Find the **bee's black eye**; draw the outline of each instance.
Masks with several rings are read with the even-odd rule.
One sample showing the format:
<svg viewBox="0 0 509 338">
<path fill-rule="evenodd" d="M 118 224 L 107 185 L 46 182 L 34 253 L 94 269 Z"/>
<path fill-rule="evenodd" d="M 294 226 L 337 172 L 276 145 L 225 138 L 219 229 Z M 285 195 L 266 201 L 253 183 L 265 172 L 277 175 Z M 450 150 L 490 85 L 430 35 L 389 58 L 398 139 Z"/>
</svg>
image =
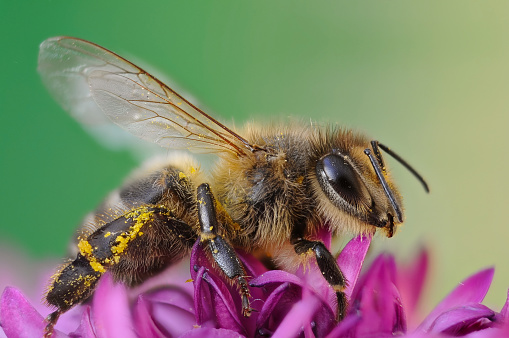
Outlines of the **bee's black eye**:
<svg viewBox="0 0 509 338">
<path fill-rule="evenodd" d="M 367 191 L 363 184 L 360 180 L 357 173 L 352 166 L 343 156 L 336 154 L 330 154 L 323 157 L 317 162 L 316 169 L 317 177 L 322 189 L 333 203 L 338 204 L 342 204 L 338 197 L 353 206 L 357 205 L 362 198 L 369 198 Z"/>
</svg>

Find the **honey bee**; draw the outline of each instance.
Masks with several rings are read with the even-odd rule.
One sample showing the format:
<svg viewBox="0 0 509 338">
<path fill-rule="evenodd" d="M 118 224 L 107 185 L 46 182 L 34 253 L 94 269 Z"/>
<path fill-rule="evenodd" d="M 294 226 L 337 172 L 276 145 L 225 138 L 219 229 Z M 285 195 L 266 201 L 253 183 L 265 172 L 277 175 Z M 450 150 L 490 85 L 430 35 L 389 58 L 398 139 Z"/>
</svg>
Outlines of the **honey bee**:
<svg viewBox="0 0 509 338">
<path fill-rule="evenodd" d="M 359 133 L 335 127 L 294 123 L 263 127 L 249 126 L 240 134 L 217 121 L 150 74 L 118 55 L 93 43 L 71 37 L 56 37 L 44 41 L 40 47 L 38 68 L 44 83 L 57 101 L 79 121 L 85 121 L 88 115 L 101 114 L 133 135 L 170 149 L 186 149 L 217 154 L 218 160 L 214 169 L 206 174 L 190 156 L 178 157 L 149 166 L 137 172 L 88 217 L 77 236 L 75 259 L 61 267 L 53 277 L 46 296 L 47 303 L 57 309 L 47 317 L 46 336 L 50 336 L 60 315 L 89 297 L 103 274 L 108 270 L 115 279 L 129 286 L 136 285 L 187 255 L 196 241 L 202 245 L 220 273 L 238 287 L 244 317 L 251 314 L 249 287 L 245 270 L 234 248 L 268 253 L 279 267 L 289 267 L 289 261 L 302 263 L 314 256 L 324 278 L 337 294 L 337 320 L 345 316 L 347 301 L 344 291 L 347 282 L 331 253 L 322 242 L 312 238 L 323 227 L 335 234 L 347 231 L 354 233 L 371 233 L 380 228 L 390 238 L 404 219 L 401 195 L 392 180 L 382 158 L 381 149 L 393 157 L 413 173 L 428 191 L 428 187 L 422 176 L 389 148 Z"/>
</svg>

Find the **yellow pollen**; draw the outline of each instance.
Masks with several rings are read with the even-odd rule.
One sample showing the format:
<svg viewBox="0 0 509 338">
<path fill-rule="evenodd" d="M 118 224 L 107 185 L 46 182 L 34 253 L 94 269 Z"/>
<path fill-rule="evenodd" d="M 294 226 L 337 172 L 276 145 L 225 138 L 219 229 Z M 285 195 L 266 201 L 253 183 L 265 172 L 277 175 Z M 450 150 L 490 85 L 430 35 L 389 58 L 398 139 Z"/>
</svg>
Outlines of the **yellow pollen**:
<svg viewBox="0 0 509 338">
<path fill-rule="evenodd" d="M 105 268 L 98 262 L 95 260 L 91 261 L 90 260 L 90 265 L 95 271 L 103 273 L 105 272 Z"/>
<path fill-rule="evenodd" d="M 88 256 L 92 254 L 92 247 L 88 241 L 82 239 L 82 240 L 79 241 L 78 245 L 81 255 L 86 256 Z"/>
<path fill-rule="evenodd" d="M 128 245 L 130 241 L 137 237 L 142 235 L 141 228 L 151 220 L 153 215 L 153 211 L 149 211 L 147 206 L 139 209 L 132 211 L 124 216 L 127 219 L 131 218 L 136 223 L 131 226 L 127 232 L 122 233 L 122 235 L 117 236 L 115 240 L 117 243 L 117 245 L 111 247 L 111 252 L 114 254 L 120 254 L 124 252 Z M 115 261 L 118 262 L 118 261 L 115 255 Z"/>
</svg>

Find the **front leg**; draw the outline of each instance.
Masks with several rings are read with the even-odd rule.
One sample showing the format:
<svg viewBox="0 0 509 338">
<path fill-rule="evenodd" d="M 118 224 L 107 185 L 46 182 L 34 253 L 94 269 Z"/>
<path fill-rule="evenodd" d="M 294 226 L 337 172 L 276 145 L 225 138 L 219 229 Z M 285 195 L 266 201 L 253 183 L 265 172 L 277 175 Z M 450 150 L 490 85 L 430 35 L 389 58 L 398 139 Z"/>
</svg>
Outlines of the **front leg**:
<svg viewBox="0 0 509 338">
<path fill-rule="evenodd" d="M 208 184 L 204 183 L 199 186 L 197 190 L 197 198 L 200 227 L 200 242 L 206 244 L 214 260 L 228 278 L 238 284 L 242 301 L 242 314 L 248 318 L 252 311 L 249 300 L 250 295 L 247 282 L 245 278 L 246 273 L 232 246 L 228 242 L 225 238 L 218 233 L 219 227 L 220 226 L 217 220 L 215 200 Z"/>
<path fill-rule="evenodd" d="M 347 282 L 336 261 L 330 252 L 321 241 L 312 241 L 300 238 L 293 241 L 292 243 L 297 254 L 301 255 L 305 255 L 310 252 L 311 252 L 315 255 L 318 266 L 323 276 L 326 280 L 329 283 L 336 293 L 338 305 L 337 321 L 340 321 L 345 317 L 348 303 L 344 291 L 347 285 Z"/>
</svg>

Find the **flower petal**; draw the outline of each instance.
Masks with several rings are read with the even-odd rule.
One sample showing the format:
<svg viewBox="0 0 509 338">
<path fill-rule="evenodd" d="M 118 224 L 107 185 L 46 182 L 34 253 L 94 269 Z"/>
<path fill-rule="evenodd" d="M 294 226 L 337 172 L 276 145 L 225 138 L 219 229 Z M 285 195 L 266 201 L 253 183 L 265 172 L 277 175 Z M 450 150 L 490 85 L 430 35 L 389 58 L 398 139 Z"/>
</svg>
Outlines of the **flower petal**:
<svg viewBox="0 0 509 338">
<path fill-rule="evenodd" d="M 198 325 L 203 325 L 208 322 L 214 323 L 220 327 L 242 333 L 246 330 L 239 317 L 240 311 L 240 297 L 237 297 L 237 306 L 232 297 L 233 290 L 229 289 L 221 278 L 217 277 L 199 241 L 197 241 L 193 248 L 191 256 L 191 275 L 195 284 L 195 312 Z M 237 290 L 234 294 L 238 294 Z"/>
<path fill-rule="evenodd" d="M 506 301 L 503 307 L 500 312 L 500 316 L 507 322 L 509 322 L 509 291 L 508 289 Z"/>
<path fill-rule="evenodd" d="M 321 304 L 320 300 L 309 293 L 305 292 L 302 299 L 294 305 L 285 317 L 274 333 L 273 337 L 295 337 L 302 331 L 306 329 L 306 326 L 310 325 L 313 316 Z"/>
<path fill-rule="evenodd" d="M 419 326 L 417 330 L 428 332 L 430 329 L 432 324 L 440 314 L 454 307 L 462 306 L 466 304 L 482 302 L 488 290 L 492 280 L 494 272 L 494 268 L 489 268 L 481 271 L 471 276 L 462 282 L 444 299 L 438 304 Z"/>
<path fill-rule="evenodd" d="M 335 302 L 335 297 L 332 289 L 327 283 L 316 268 L 316 265 L 311 265 L 305 273 L 301 269 L 300 267 L 298 273 L 302 275 L 302 278 L 294 274 L 281 270 L 272 270 L 267 272 L 251 281 L 250 285 L 254 287 L 265 288 L 277 287 L 277 284 L 288 283 L 298 286 L 304 289 L 310 288 L 314 293 L 324 304 L 324 306 L 328 306 L 330 311 L 335 311 L 331 308 L 331 304 Z"/>
<path fill-rule="evenodd" d="M 329 251 L 331 250 L 332 237 L 332 233 L 329 225 L 325 225 L 321 227 L 320 227 L 314 237 L 310 238 L 313 240 L 317 240 L 322 242 Z"/>
<path fill-rule="evenodd" d="M 361 336 L 377 334 L 388 335 L 406 333 L 406 321 L 400 296 L 395 284 L 395 266 L 394 257 L 387 255 L 380 255 L 375 261 L 359 283 L 356 285 L 350 313 L 358 312 L 362 318 L 362 322 L 358 325 L 356 332 L 357 336 Z"/>
<path fill-rule="evenodd" d="M 274 291 L 270 293 L 262 307 L 257 319 L 257 329 L 263 328 L 266 324 L 269 318 L 273 312 L 276 306 L 287 291 L 290 288 L 291 284 L 286 282 L 278 286 Z"/>
<path fill-rule="evenodd" d="M 157 290 L 151 293 L 140 295 L 134 309 L 134 315 L 137 335 L 140 337 L 158 337 L 167 336 L 176 337 L 193 328 L 196 322 L 191 303 L 187 310 L 178 305 L 186 307 L 185 304 L 174 305 L 170 302 L 177 300 L 186 300 L 178 295 L 178 291 L 171 289 L 164 289 L 162 290 Z"/>
<path fill-rule="evenodd" d="M 163 333 L 155 323 L 150 313 L 150 305 L 148 301 L 141 295 L 140 295 L 137 301 L 134 309 L 135 327 L 136 334 L 140 337 L 163 337 L 168 335 Z M 173 317 L 167 317 L 167 321 L 173 321 Z"/>
<path fill-rule="evenodd" d="M 136 337 L 131 316 L 129 303 L 125 286 L 122 284 L 114 282 L 112 276 L 107 272 L 101 279 L 97 288 L 94 294 L 92 306 L 92 317 L 97 336 L 102 337 L 113 337 L 134 338 Z"/>
<path fill-rule="evenodd" d="M 327 338 L 333 338 L 346 337 L 355 336 L 355 332 L 357 328 L 357 325 L 361 324 L 362 318 L 357 314 L 352 314 L 343 319 L 327 336 Z"/>
<path fill-rule="evenodd" d="M 356 283 L 362 267 L 364 260 L 372 239 L 372 235 L 359 235 L 348 242 L 341 252 L 337 260 L 337 262 L 347 281 L 349 282 L 345 292 L 347 299 L 351 299 L 354 287 Z"/>
<path fill-rule="evenodd" d="M 268 284 L 277 283 L 284 283 L 286 282 L 298 285 L 304 288 L 305 282 L 300 278 L 299 278 L 294 274 L 281 270 L 270 270 L 254 279 L 250 283 L 251 286 L 256 287 L 263 287 Z"/>
<path fill-rule="evenodd" d="M 509 325 L 504 325 L 500 327 L 496 326 L 492 327 L 490 327 L 483 329 L 479 331 L 473 332 L 467 335 L 466 337 L 471 338 L 492 338 L 509 337 Z"/>
<path fill-rule="evenodd" d="M 211 328 L 195 328 L 178 337 L 181 338 L 201 338 L 205 337 L 210 338 L 240 338 L 245 337 L 237 332 L 225 329 L 219 328 L 221 329 Z"/>
<path fill-rule="evenodd" d="M 83 306 L 84 310 L 82 313 L 81 321 L 80 325 L 77 330 L 69 334 L 70 337 L 75 338 L 95 338 L 97 337 L 94 330 L 91 317 L 91 311 L 90 306 Z"/>
<path fill-rule="evenodd" d="M 263 265 L 261 261 L 256 258 L 252 255 L 241 250 L 237 249 L 236 251 L 238 255 L 240 260 L 244 266 L 247 274 L 250 277 L 256 277 L 266 272 L 267 268 Z"/>
<path fill-rule="evenodd" d="M 188 311 L 194 314 L 193 307 L 193 297 L 186 292 L 188 291 L 181 288 L 168 285 L 168 286 L 153 290 L 149 290 L 141 295 L 145 298 L 144 299 L 154 304 L 158 304 L 171 305 L 181 308 L 183 310 Z"/>
<path fill-rule="evenodd" d="M 197 324 L 203 326 L 207 322 L 213 322 L 212 326 L 216 326 L 215 319 L 215 315 L 214 310 L 211 305 L 212 303 L 211 298 L 210 291 L 205 282 L 203 276 L 206 271 L 206 267 L 200 267 L 198 271 L 194 274 L 192 274 L 195 289 L 194 294 L 194 310 Z"/>
<path fill-rule="evenodd" d="M 310 314 L 313 320 L 314 326 L 313 330 L 317 336 L 324 336 L 331 330 L 335 320 L 335 314 L 331 307 L 334 303 L 331 304 L 324 299 L 324 295 L 318 293 L 307 281 L 287 272 L 278 270 L 273 270 L 266 273 L 252 281 L 251 285 L 263 288 L 269 295 L 266 299 L 258 318 L 257 325 L 257 329 L 267 333 L 275 331 L 284 320 L 290 320 L 289 314 L 301 300 L 306 295 L 313 297 L 321 304 L 315 314 Z M 305 326 L 298 329 L 308 330 L 309 328 Z M 323 281 L 323 276 L 319 276 Z M 311 271 L 306 272 L 311 274 Z"/>
<path fill-rule="evenodd" d="M 215 310 L 215 312 L 218 323 L 221 328 L 226 328 L 238 332 L 243 332 L 245 331 L 237 314 L 237 309 L 235 308 L 231 293 L 229 291 L 221 280 L 219 280 L 212 275 L 205 272 L 203 275 L 203 279 L 209 284 L 211 295 L 213 296 L 211 305 Z"/>
<path fill-rule="evenodd" d="M 12 287 L 6 287 L 0 299 L 0 325 L 3 329 L 6 336 L 9 337 L 41 337 L 46 326 L 44 319 L 26 299 L 20 290 Z M 59 331 L 55 329 L 53 337 L 66 337 L 68 336 Z"/>
<path fill-rule="evenodd" d="M 428 269 L 429 261 L 429 256 L 427 250 L 421 250 L 415 259 L 414 259 L 404 267 L 398 267 L 397 276 L 397 286 L 401 296 L 406 314 L 410 322 L 414 322 L 415 326 L 417 326 L 416 319 L 416 309 L 423 290 L 424 284 Z"/>
<path fill-rule="evenodd" d="M 495 316 L 495 312 L 483 305 L 474 303 L 474 304 L 458 307 L 445 312 L 438 316 L 432 323 L 428 332 L 443 333 L 455 336 L 460 336 L 489 327 L 488 322 L 491 323 L 491 321 Z M 485 318 L 486 322 L 481 321 Z"/>
</svg>

